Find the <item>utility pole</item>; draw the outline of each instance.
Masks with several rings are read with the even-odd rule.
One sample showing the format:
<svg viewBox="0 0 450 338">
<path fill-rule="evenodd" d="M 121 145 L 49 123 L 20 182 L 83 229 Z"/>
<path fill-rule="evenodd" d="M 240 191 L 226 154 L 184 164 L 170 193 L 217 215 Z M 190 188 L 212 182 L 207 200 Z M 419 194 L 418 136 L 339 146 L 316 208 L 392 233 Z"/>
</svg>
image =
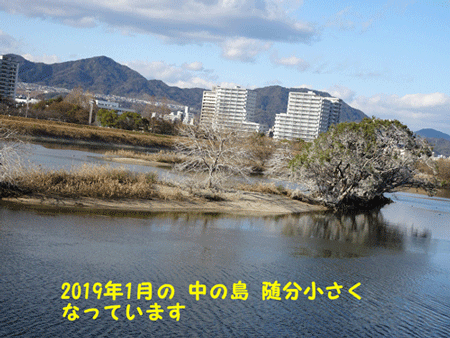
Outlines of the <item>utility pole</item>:
<svg viewBox="0 0 450 338">
<path fill-rule="evenodd" d="M 28 88 L 27 93 L 26 109 L 26 113 L 25 115 L 26 119 L 28 117 L 29 105 L 30 94 L 30 90 Z"/>
<path fill-rule="evenodd" d="M 89 120 L 89 124 L 90 126 L 92 122 L 92 118 L 93 110 L 94 100 L 90 100 L 89 102 L 90 106 Z"/>
</svg>

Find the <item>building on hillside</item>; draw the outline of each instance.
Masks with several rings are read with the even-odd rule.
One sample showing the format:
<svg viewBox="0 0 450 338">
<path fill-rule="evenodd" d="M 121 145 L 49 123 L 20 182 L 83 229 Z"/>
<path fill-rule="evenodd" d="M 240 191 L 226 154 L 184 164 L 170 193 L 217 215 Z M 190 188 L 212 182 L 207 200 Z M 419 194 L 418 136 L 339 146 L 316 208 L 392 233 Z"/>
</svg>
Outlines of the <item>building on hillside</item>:
<svg viewBox="0 0 450 338">
<path fill-rule="evenodd" d="M 135 110 L 127 108 L 121 108 L 118 103 L 110 101 L 99 100 L 95 100 L 95 102 L 96 106 L 100 109 L 104 109 L 116 111 L 119 114 L 121 114 L 125 112 L 135 112 Z"/>
<path fill-rule="evenodd" d="M 287 110 L 287 113 L 283 113 L 275 115 L 275 123 L 273 133 L 273 137 L 277 139 L 292 139 L 299 138 L 307 141 L 311 141 L 318 137 L 320 133 L 326 132 L 331 125 L 339 123 L 340 114 L 341 112 L 342 100 L 334 97 L 323 97 L 318 95 L 311 91 L 305 92 L 290 92 Z"/>
<path fill-rule="evenodd" d="M 267 126 L 254 122 L 256 102 L 256 92 L 239 87 L 229 88 L 214 86 L 211 91 L 204 91 L 203 95 L 200 124 L 207 125 L 211 125 L 229 129 L 233 129 L 238 128 L 244 131 L 255 132 L 264 132 L 268 129 Z"/>
<path fill-rule="evenodd" d="M 16 95 L 16 88 L 18 80 L 19 64 L 14 58 L 4 55 L 0 55 L 0 98 L 9 98 L 14 100 Z"/>
<path fill-rule="evenodd" d="M 171 112 L 170 114 L 166 115 L 163 116 L 163 119 L 170 121 L 173 123 L 180 122 L 187 125 L 194 125 L 194 119 L 191 113 L 189 113 L 189 107 L 185 105 L 185 109 L 183 113 L 183 111 Z M 156 112 L 154 116 L 153 114 L 152 117 L 156 117 Z"/>
</svg>

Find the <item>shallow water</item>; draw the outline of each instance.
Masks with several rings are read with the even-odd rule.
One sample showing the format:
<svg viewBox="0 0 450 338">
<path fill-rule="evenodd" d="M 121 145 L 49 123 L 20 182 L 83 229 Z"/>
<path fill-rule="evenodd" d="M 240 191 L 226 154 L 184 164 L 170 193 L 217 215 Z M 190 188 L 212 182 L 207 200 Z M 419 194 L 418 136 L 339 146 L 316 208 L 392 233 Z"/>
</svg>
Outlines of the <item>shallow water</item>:
<svg viewBox="0 0 450 338">
<path fill-rule="evenodd" d="M 205 336 L 299 336 L 309 334 L 319 336 L 391 336 L 442 337 L 450 331 L 450 240 L 407 235 L 408 228 L 389 224 L 381 213 L 363 214 L 352 217 L 316 214 L 268 218 L 235 218 L 216 216 L 182 215 L 136 215 L 140 218 L 38 213 L 25 210 L 14 210 L 2 207 L 0 211 L 0 270 L 2 290 L 0 294 L 0 336 L 20 335 L 42 337 L 67 336 Z M 104 295 L 98 300 L 91 289 L 89 299 L 62 299 L 62 283 L 101 283 L 104 288 L 108 280 L 122 284 L 123 296 L 116 299 Z M 145 311 L 156 302 L 165 308 L 179 303 L 184 306 L 179 322 L 163 312 L 163 319 L 152 322 Z M 263 282 L 280 283 L 280 300 L 262 300 Z M 136 286 L 143 282 L 152 282 L 153 298 L 149 301 L 136 299 Z M 240 281 L 247 284 L 248 300 L 231 300 L 233 284 Z M 282 290 L 288 282 L 295 282 L 302 288 L 297 300 L 285 299 L 287 293 Z M 166 282 L 176 288 L 173 300 L 159 299 L 157 289 Z M 198 302 L 189 292 L 189 285 L 198 281 L 207 287 L 209 293 L 201 296 Z M 229 293 L 225 299 L 212 299 L 209 292 L 215 284 L 225 284 Z M 63 317 L 63 309 L 69 303 L 78 307 L 80 318 L 72 322 Z M 338 299 L 329 299 L 326 287 L 334 286 L 334 281 L 343 286 Z M 311 301 L 312 289 L 307 295 L 302 294 L 313 282 L 325 292 Z M 119 305 L 116 322 L 104 306 Z M 83 310 L 95 307 L 101 313 L 96 320 Z M 360 296 L 360 301 L 347 291 L 358 282 L 362 284 L 354 291 Z M 128 303 L 136 317 L 131 321 L 125 316 Z M 127 300 L 126 283 L 132 283 L 131 297 Z M 143 316 L 138 316 L 137 307 L 143 310 Z"/>
<path fill-rule="evenodd" d="M 29 144 L 23 162 L 27 165 L 40 167 L 44 169 L 59 170 L 59 169 L 70 170 L 78 168 L 84 165 L 91 165 L 95 166 L 100 165 L 106 165 L 115 168 L 123 168 L 135 172 L 157 172 L 159 179 L 167 179 L 169 180 L 180 179 L 180 176 L 164 168 L 150 166 L 122 163 L 106 160 L 103 155 L 107 149 L 99 150 L 95 152 L 83 150 L 85 148 L 79 147 L 70 147 L 76 149 L 68 149 L 64 146 L 58 148 L 55 144 L 53 148 L 45 147 L 41 145 Z"/>
<path fill-rule="evenodd" d="M 400 193 L 390 196 L 396 201 L 377 212 L 346 216 L 321 213 L 262 218 L 234 217 L 221 215 L 129 213 L 79 214 L 47 210 L 33 211 L 25 207 L 0 206 L 0 336 L 49 337 L 147 337 L 151 336 L 204 337 L 233 337 L 237 336 L 280 337 L 311 336 L 324 337 L 447 337 L 450 329 L 450 200 Z M 80 283 L 81 298 L 73 297 L 70 289 L 69 299 L 61 299 L 63 283 Z M 240 281 L 247 284 L 248 300 L 231 299 L 232 287 Z M 279 283 L 278 300 L 263 298 L 263 282 Z M 152 282 L 152 300 L 137 299 L 138 283 Z M 107 282 L 120 283 L 123 295 L 114 299 L 104 294 Z M 288 292 L 282 290 L 290 281 L 302 287 L 297 300 L 287 299 Z M 162 320 L 150 321 L 147 311 L 155 302 L 163 307 Z M 170 284 L 176 289 L 173 299 L 160 299 L 158 289 L 164 284 Z M 197 300 L 189 292 L 189 286 L 197 281 L 205 286 L 207 292 Z M 221 283 L 229 290 L 225 299 L 211 297 L 211 287 Z M 77 320 L 71 321 L 62 315 L 68 303 L 79 308 Z M 172 318 L 167 307 L 178 304 L 186 306 L 180 312 L 179 322 Z M 99 300 L 92 287 L 94 283 L 101 283 L 103 289 Z M 120 306 L 115 313 L 119 319 L 114 321 L 108 306 Z M 83 313 L 89 309 L 98 309 L 98 319 L 92 319 L 94 313 Z M 342 285 L 339 295 L 336 290 L 325 290 L 335 284 Z M 348 289 L 361 283 L 354 291 L 362 299 L 357 299 Z M 89 296 L 85 299 L 85 283 L 89 283 Z M 129 300 L 126 283 L 131 283 Z M 63 158 L 70 158 L 70 152 L 63 152 Z"/>
</svg>

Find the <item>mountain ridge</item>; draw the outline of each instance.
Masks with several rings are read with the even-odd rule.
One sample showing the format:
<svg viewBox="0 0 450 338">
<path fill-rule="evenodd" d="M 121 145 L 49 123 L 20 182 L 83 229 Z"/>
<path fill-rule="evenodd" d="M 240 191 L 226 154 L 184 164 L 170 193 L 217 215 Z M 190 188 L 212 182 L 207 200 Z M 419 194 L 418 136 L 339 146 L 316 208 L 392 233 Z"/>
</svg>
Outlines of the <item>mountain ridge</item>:
<svg viewBox="0 0 450 338">
<path fill-rule="evenodd" d="M 153 96 L 159 99 L 166 98 L 174 102 L 191 107 L 195 110 L 200 111 L 204 88 L 181 88 L 168 85 L 160 80 L 148 80 L 136 71 L 115 61 L 107 56 L 100 56 L 72 61 L 68 61 L 59 63 L 47 64 L 40 62 L 35 63 L 27 60 L 21 56 L 13 54 L 8 55 L 14 57 L 19 61 L 19 81 L 23 82 L 70 89 L 80 86 L 85 90 L 106 95 L 114 95 L 145 99 L 149 99 Z M 256 122 L 266 123 L 270 126 L 274 124 L 275 115 L 279 113 L 285 113 L 287 108 L 288 95 L 290 91 L 308 91 L 312 89 L 296 88 L 288 88 L 280 86 L 271 86 L 253 89 L 257 92 L 257 115 Z M 341 116 L 341 122 L 348 121 L 359 121 L 368 116 L 359 110 L 351 107 L 343 101 Z M 329 93 L 311 90 L 321 96 L 330 97 Z"/>
<path fill-rule="evenodd" d="M 415 134 L 426 139 L 433 147 L 433 151 L 434 151 L 436 155 L 441 155 L 449 157 L 450 155 L 450 135 L 431 128 L 425 128 L 415 132 Z"/>
<path fill-rule="evenodd" d="M 423 128 L 425 129 L 421 129 L 415 132 L 418 135 L 427 138 L 435 138 L 437 139 L 441 138 L 450 141 L 450 135 L 447 134 L 431 128 Z"/>
</svg>

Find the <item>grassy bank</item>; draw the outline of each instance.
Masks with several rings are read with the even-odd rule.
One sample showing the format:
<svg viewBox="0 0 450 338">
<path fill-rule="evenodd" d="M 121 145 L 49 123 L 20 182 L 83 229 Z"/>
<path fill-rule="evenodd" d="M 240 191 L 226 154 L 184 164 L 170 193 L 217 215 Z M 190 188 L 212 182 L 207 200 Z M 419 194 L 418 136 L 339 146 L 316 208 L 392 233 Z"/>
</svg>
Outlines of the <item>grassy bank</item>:
<svg viewBox="0 0 450 338">
<path fill-rule="evenodd" d="M 84 197 L 110 199 L 148 199 L 181 200 L 192 198 L 200 198 L 211 201 L 220 201 L 226 199 L 218 192 L 213 192 L 200 188 L 193 188 L 192 185 L 185 186 L 157 180 L 157 173 L 136 173 L 120 168 L 112 168 L 108 166 L 91 166 L 85 165 L 80 168 L 70 170 L 46 171 L 38 168 L 34 168 L 13 178 L 14 184 L 8 187 L 24 194 L 32 194 L 73 198 Z M 236 191 L 289 196 L 289 192 L 282 187 L 277 187 L 273 184 L 255 183 L 257 184 L 240 184 L 236 187 Z"/>
<path fill-rule="evenodd" d="M 21 135 L 36 137 L 48 137 L 75 140 L 107 143 L 112 144 L 121 144 L 145 147 L 152 147 L 171 148 L 175 141 L 175 137 L 171 136 L 145 133 L 131 131 L 90 126 L 60 122 L 19 117 L 11 117 L 0 114 L 0 124 L 1 126 L 15 131 Z"/>
<path fill-rule="evenodd" d="M 2 187 L 6 193 L 0 189 L 0 198 L 3 204 L 24 205 L 39 208 L 55 208 L 69 211 L 86 210 L 108 210 L 134 212 L 166 212 L 223 213 L 248 216 L 277 215 L 303 212 L 322 211 L 323 207 L 309 205 L 290 198 L 274 186 L 242 187 L 247 191 L 239 190 L 215 192 L 208 190 L 158 181 L 155 174 L 133 173 L 123 169 L 116 169 L 105 167 L 90 167 L 86 166 L 79 169 L 70 171 L 49 171 L 33 170 L 15 177 L 14 185 Z"/>
</svg>

